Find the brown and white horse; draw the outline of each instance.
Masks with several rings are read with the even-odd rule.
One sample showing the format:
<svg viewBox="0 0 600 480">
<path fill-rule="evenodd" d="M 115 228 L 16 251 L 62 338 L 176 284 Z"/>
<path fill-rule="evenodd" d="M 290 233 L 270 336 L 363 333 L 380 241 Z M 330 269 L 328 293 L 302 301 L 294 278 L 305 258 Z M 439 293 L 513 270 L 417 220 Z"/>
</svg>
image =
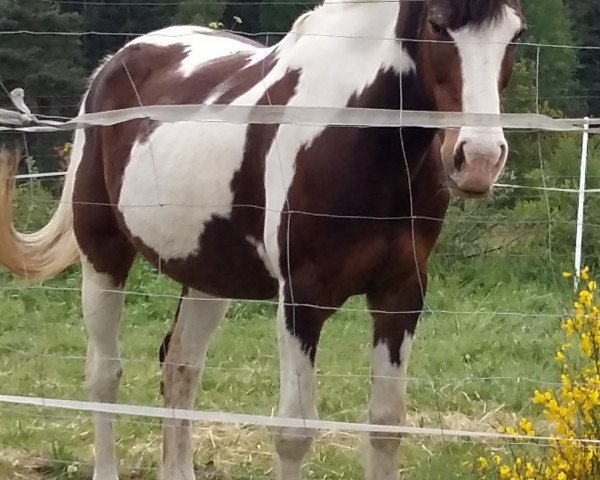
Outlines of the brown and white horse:
<svg viewBox="0 0 600 480">
<path fill-rule="evenodd" d="M 465 128 L 446 132 L 441 146 L 432 128 L 367 128 L 179 122 L 163 123 L 136 120 L 109 127 L 95 127 L 77 133 L 60 206 L 46 227 L 33 235 L 15 232 L 10 216 L 11 181 L 3 181 L 0 214 L 0 262 L 16 274 L 36 280 L 45 279 L 80 259 L 83 271 L 83 312 L 89 338 L 87 381 L 91 400 L 115 403 L 121 371 L 118 343 L 124 284 L 135 256 L 139 253 L 186 288 L 170 338 L 163 373 L 165 403 L 169 407 L 191 409 L 211 335 L 224 316 L 230 299 L 279 299 L 277 320 L 281 371 L 279 416 L 316 419 L 314 367 L 322 323 L 351 296 L 365 293 L 373 313 L 372 394 L 369 409 L 370 423 L 396 425 L 404 422 L 405 378 L 412 337 L 423 303 L 427 279 L 427 259 L 437 239 L 451 190 L 471 196 L 487 195 L 504 166 L 508 150 L 502 128 Z M 280 43 L 267 49 L 243 38 L 198 27 L 173 27 L 133 40 L 95 72 L 80 113 L 96 112 L 153 104 L 214 104 L 320 106 L 500 113 L 500 94 L 511 76 L 513 43 L 525 26 L 519 0 L 456 0 L 388 1 L 325 0 L 324 4 L 301 16 Z M 189 480 L 194 479 L 190 423 L 167 419 L 164 432 L 162 479 Z M 312 431 L 282 428 L 275 437 L 281 479 L 300 478 L 301 463 L 311 444 Z M 117 480 L 112 416 L 95 414 L 95 480 Z M 398 478 L 397 439 L 371 435 L 369 477 L 380 480 Z M 15 165 L 4 165 L 5 178 Z"/>
</svg>

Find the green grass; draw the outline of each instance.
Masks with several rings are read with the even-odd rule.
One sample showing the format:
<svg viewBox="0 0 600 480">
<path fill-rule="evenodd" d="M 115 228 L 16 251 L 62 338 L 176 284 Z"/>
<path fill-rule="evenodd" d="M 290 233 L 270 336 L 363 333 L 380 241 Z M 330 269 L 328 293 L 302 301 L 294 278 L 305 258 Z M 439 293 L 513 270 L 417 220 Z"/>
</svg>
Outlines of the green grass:
<svg viewBox="0 0 600 480">
<path fill-rule="evenodd" d="M 557 380 L 553 354 L 559 331 L 559 315 L 568 305 L 569 285 L 556 279 L 559 268 L 552 268 L 541 262 L 496 256 L 457 261 L 433 261 L 428 299 L 429 310 L 420 321 L 410 366 L 409 401 L 410 423 L 417 425 L 472 429 L 490 428 L 496 419 L 531 411 L 528 399 L 538 383 L 514 379 L 518 377 L 544 382 Z M 0 278 L 3 288 L 0 292 L 0 381 L 2 393 L 84 399 L 84 374 L 85 336 L 80 318 L 79 279 L 76 269 L 44 284 L 58 289 L 26 288 L 6 275 Z M 270 415 L 277 403 L 278 365 L 273 305 L 235 303 L 217 333 L 210 349 L 202 389 L 196 403 L 196 408 Z M 0 478 L 90 479 L 92 427 L 88 414 L 0 405 Z M 137 264 L 127 289 L 140 293 L 127 297 L 122 333 L 122 354 L 126 361 L 119 401 L 126 403 L 160 406 L 157 350 L 175 309 L 178 286 L 155 275 L 147 265 Z M 370 322 L 361 298 L 351 299 L 325 326 L 318 359 L 319 387 L 318 404 L 321 418 L 345 421 L 364 421 L 369 391 L 369 356 Z M 274 478 L 271 439 L 267 432 L 259 428 L 198 425 L 196 459 L 200 478 L 214 478 L 215 473 L 228 478 Z M 402 463 L 407 479 L 436 479 L 465 478 L 468 473 L 461 464 L 478 445 L 453 439 L 411 437 L 403 442 Z M 121 418 L 118 423 L 118 446 L 124 478 L 154 479 L 160 452 L 160 423 L 146 418 Z M 340 434 L 321 434 L 304 470 L 308 479 L 361 478 L 363 438 Z M 501 313 L 530 313 L 527 317 Z"/>
</svg>

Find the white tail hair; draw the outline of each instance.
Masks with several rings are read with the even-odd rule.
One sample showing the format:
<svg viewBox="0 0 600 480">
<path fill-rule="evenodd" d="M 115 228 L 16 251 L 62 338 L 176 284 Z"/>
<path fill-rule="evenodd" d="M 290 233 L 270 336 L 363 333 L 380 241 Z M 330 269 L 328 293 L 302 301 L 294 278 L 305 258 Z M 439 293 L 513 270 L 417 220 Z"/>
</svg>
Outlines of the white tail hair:
<svg viewBox="0 0 600 480">
<path fill-rule="evenodd" d="M 49 222 L 37 232 L 29 233 L 21 233 L 15 228 L 12 213 L 12 202 L 15 189 L 15 176 L 21 155 L 16 151 L 4 150 L 0 152 L 0 263 L 15 275 L 31 281 L 42 281 L 62 271 L 79 260 L 79 251 L 74 234 L 73 225 L 72 196 L 76 170 L 81 160 L 85 139 L 84 130 L 77 130 L 74 137 L 70 160 L 59 205 Z"/>
</svg>

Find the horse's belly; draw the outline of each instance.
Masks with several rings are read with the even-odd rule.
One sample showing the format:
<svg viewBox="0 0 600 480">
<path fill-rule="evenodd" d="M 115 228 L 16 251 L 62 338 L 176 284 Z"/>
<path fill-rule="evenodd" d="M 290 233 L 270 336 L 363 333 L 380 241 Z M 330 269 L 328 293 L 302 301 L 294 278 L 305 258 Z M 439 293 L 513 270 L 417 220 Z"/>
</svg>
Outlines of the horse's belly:
<svg viewBox="0 0 600 480">
<path fill-rule="evenodd" d="M 241 166 L 247 126 L 186 122 L 160 125 L 144 142 L 133 144 L 129 161 L 124 171 L 118 205 L 124 225 L 137 247 L 154 263 L 159 263 L 163 271 L 177 280 L 195 288 L 220 296 L 244 297 L 270 296 L 274 281 L 270 272 L 269 262 L 262 253 L 262 239 L 250 237 L 230 220 L 233 208 L 234 194 L 232 190 L 232 179 Z"/>
</svg>

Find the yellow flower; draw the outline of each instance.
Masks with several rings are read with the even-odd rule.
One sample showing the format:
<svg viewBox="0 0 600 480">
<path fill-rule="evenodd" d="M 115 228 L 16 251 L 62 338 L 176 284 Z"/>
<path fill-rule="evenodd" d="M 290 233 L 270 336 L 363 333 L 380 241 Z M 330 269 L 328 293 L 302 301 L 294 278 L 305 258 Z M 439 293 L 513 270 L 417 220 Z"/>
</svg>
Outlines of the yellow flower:
<svg viewBox="0 0 600 480">
<path fill-rule="evenodd" d="M 505 479 L 509 478 L 511 474 L 511 470 L 510 467 L 506 465 L 502 465 L 500 468 L 500 472 L 501 478 Z"/>
<path fill-rule="evenodd" d="M 592 304 L 593 297 L 592 293 L 587 290 L 582 290 L 579 294 L 579 303 L 583 304 L 584 306 L 591 307 L 591 302 Z"/>
<path fill-rule="evenodd" d="M 562 273 L 563 278 L 568 279 L 572 277 L 574 275 L 571 272 L 565 271 L 563 272 Z"/>
<path fill-rule="evenodd" d="M 535 477 L 535 469 L 532 463 L 531 462 L 527 462 L 526 464 L 525 473 L 525 478 L 529 479 Z"/>
<path fill-rule="evenodd" d="M 589 358 L 591 358 L 593 354 L 592 342 L 589 333 L 585 333 L 581 335 L 580 343 L 580 347 L 583 353 Z"/>
<path fill-rule="evenodd" d="M 567 338 L 571 338 L 576 332 L 575 322 L 570 318 L 569 318 L 563 323 L 562 327 L 566 334 Z"/>
<path fill-rule="evenodd" d="M 583 280 L 588 280 L 589 278 L 589 271 L 591 270 L 587 266 L 582 270 L 580 275 Z"/>
<path fill-rule="evenodd" d="M 536 389 L 534 393 L 533 402 L 535 404 L 544 404 L 546 400 L 545 395 L 538 390 Z"/>
<path fill-rule="evenodd" d="M 534 436 L 535 434 L 532 423 L 528 420 L 524 418 L 519 422 L 519 426 L 525 435 L 530 436 Z"/>
<path fill-rule="evenodd" d="M 585 282 L 577 293 L 571 316 L 564 318 L 561 327 L 566 338 L 556 350 L 555 358 L 560 364 L 560 387 L 556 390 L 534 390 L 531 401 L 535 405 L 541 405 L 546 421 L 553 426 L 546 450 L 538 456 L 515 456 L 513 461 L 506 463 L 500 455 L 481 457 L 471 465 L 475 468 L 479 467 L 481 478 L 497 480 L 573 480 L 599 478 L 597 473 L 600 462 L 600 450 L 582 445 L 581 439 L 598 438 L 598 424 L 600 420 L 600 363 L 598 356 L 600 349 L 600 301 L 596 292 L 598 288 L 596 281 L 590 279 L 590 271 L 588 267 L 580 271 L 580 276 Z M 513 437 L 536 436 L 532 421 L 522 417 L 514 428 L 503 426 L 497 430 Z M 563 276 L 568 279 L 572 276 L 569 272 L 564 272 Z M 507 438 L 507 445 L 515 441 Z"/>
</svg>

